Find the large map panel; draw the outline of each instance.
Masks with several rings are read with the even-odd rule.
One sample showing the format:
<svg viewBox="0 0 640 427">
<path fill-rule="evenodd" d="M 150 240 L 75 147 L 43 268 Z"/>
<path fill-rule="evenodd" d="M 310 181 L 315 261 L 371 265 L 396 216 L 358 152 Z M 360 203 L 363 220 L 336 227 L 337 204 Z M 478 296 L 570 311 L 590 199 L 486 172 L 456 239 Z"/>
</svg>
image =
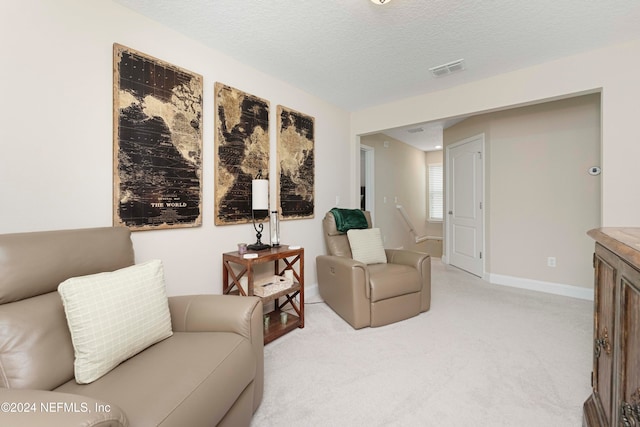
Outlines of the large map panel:
<svg viewBox="0 0 640 427">
<path fill-rule="evenodd" d="M 278 179 L 277 188 L 277 194 L 280 218 L 284 220 L 291 219 L 314 218 L 314 202 L 315 198 L 314 183 L 315 158 L 314 151 L 314 118 L 285 107 L 278 105 L 277 110 L 278 121 L 277 136 L 277 152 L 278 156 L 277 175 Z"/>
<path fill-rule="evenodd" d="M 201 226 L 202 120 L 202 76 L 180 68 L 121 45 L 114 43 L 114 208 L 113 223 L 117 226 L 128 226 L 132 231 Z"/>
<path fill-rule="evenodd" d="M 263 178 L 268 179 L 269 167 L 269 102 L 221 83 L 216 82 L 214 87 L 215 95 L 216 124 L 215 143 L 216 168 L 215 173 L 215 225 L 247 223 L 252 220 L 251 203 L 251 182 L 260 172 Z"/>
</svg>

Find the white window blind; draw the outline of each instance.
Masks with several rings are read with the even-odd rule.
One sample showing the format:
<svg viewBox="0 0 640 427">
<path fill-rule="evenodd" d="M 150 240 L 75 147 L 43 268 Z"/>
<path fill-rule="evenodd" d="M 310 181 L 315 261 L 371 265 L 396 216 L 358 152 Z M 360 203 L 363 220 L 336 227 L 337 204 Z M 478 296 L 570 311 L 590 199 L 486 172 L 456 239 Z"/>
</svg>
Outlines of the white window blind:
<svg viewBox="0 0 640 427">
<path fill-rule="evenodd" d="M 434 221 L 442 221 L 443 219 L 444 204 L 443 191 L 443 168 L 442 164 L 428 164 L 428 198 L 429 220 Z"/>
</svg>

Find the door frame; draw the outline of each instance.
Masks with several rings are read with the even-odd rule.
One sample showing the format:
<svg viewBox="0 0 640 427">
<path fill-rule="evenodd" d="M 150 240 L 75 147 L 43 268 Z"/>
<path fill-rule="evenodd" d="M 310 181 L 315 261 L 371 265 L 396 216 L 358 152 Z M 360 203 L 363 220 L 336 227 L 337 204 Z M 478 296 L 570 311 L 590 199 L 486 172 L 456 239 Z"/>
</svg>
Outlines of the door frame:
<svg viewBox="0 0 640 427">
<path fill-rule="evenodd" d="M 481 245 L 482 257 L 482 278 L 487 279 L 486 261 L 488 258 L 487 248 L 486 217 L 487 204 L 486 203 L 486 177 L 485 134 L 481 133 L 450 144 L 445 147 L 444 160 L 445 174 L 444 172 L 445 188 L 444 225 L 443 233 L 445 249 L 442 259 L 442 263 L 449 264 L 452 246 L 450 228 L 450 222 L 448 213 L 450 210 L 452 195 L 452 189 L 450 185 L 451 180 L 449 178 L 451 157 L 450 150 L 476 140 L 480 138 L 480 153 L 482 173 L 482 194 L 481 201 L 482 207 L 481 211 L 482 229 L 482 241 Z"/>
<path fill-rule="evenodd" d="M 365 194 L 365 210 L 370 212 L 372 224 L 375 224 L 374 217 L 375 219 L 375 150 L 373 147 L 362 144 L 360 144 L 360 151 L 361 155 L 364 155 L 364 173 L 360 174 L 364 176 Z M 360 188 L 358 188 L 357 194 L 360 195 Z M 360 207 L 360 203 L 358 201 L 358 207 Z M 362 181 L 359 186 L 362 186 Z"/>
</svg>

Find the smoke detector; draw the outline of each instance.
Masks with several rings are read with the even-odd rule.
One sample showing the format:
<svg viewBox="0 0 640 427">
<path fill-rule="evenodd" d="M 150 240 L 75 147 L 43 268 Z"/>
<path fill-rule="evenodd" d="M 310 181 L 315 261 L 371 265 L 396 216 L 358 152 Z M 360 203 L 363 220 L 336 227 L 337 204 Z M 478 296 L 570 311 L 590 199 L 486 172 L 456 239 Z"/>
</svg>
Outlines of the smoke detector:
<svg viewBox="0 0 640 427">
<path fill-rule="evenodd" d="M 434 77 L 442 77 L 465 69 L 464 64 L 464 59 L 461 59 L 444 64 L 430 68 L 429 70 Z"/>
</svg>

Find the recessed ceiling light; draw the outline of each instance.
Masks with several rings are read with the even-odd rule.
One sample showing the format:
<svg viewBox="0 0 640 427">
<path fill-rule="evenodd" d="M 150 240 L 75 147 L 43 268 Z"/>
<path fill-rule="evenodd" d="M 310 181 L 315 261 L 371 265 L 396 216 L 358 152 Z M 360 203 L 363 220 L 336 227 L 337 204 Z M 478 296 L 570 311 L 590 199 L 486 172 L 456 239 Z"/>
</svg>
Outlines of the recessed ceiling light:
<svg viewBox="0 0 640 427">
<path fill-rule="evenodd" d="M 373 3 L 377 5 L 381 5 L 389 3 L 392 0 L 371 0 L 372 2 Z"/>
<path fill-rule="evenodd" d="M 437 149 L 441 149 L 442 147 L 442 145 L 436 145 L 435 148 Z"/>
</svg>

